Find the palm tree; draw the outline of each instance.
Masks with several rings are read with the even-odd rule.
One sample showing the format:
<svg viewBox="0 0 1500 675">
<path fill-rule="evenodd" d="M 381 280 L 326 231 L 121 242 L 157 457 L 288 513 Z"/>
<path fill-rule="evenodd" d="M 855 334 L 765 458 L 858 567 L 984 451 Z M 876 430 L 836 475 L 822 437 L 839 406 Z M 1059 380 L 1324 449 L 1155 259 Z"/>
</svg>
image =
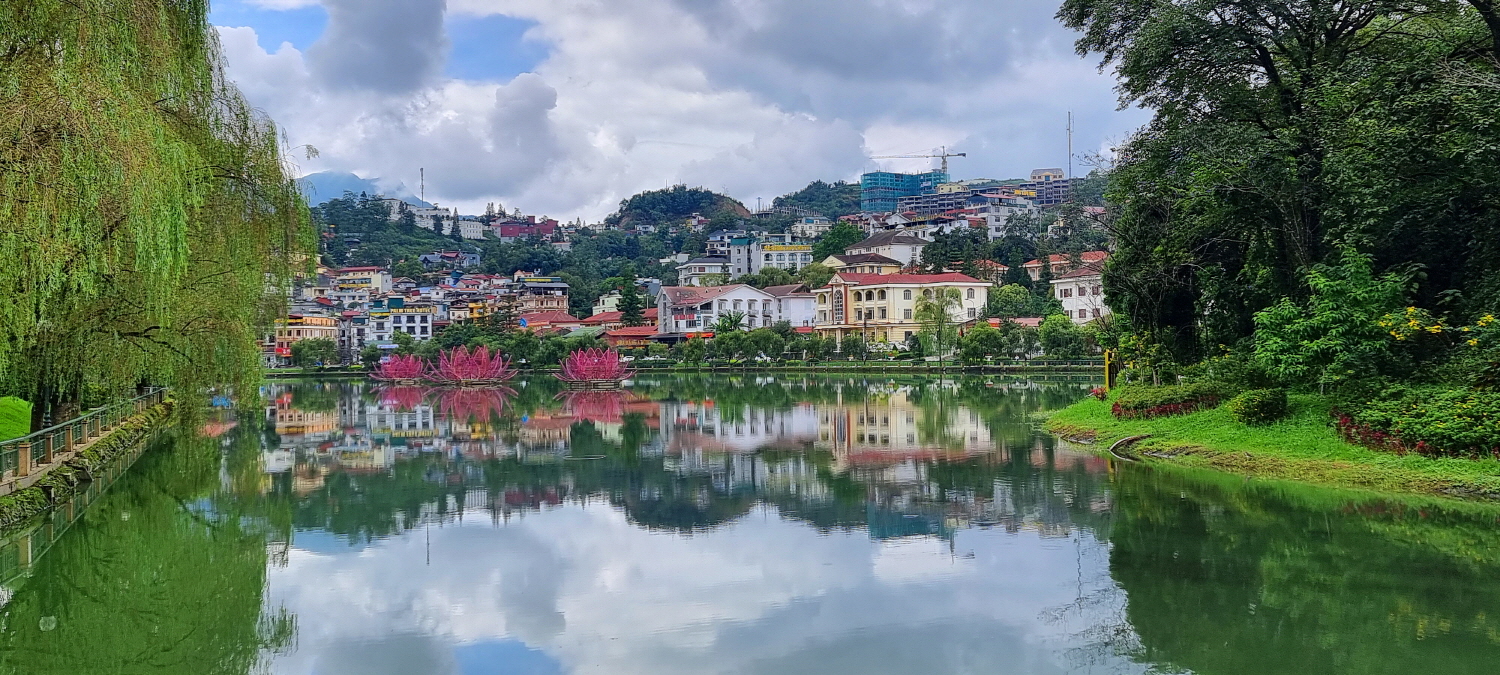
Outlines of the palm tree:
<svg viewBox="0 0 1500 675">
<path fill-rule="evenodd" d="M 950 338 L 955 324 L 954 313 L 961 307 L 962 301 L 961 294 L 957 288 L 942 288 L 935 291 L 924 291 L 922 297 L 917 299 L 914 315 L 924 332 L 934 334 L 936 342 L 936 349 L 939 360 L 940 372 L 943 367 L 944 347 L 945 338 Z"/>
<path fill-rule="evenodd" d="M 738 311 L 730 311 L 719 315 L 718 319 L 714 323 L 712 328 L 715 333 L 723 333 L 741 330 L 746 317 L 746 313 Z"/>
</svg>

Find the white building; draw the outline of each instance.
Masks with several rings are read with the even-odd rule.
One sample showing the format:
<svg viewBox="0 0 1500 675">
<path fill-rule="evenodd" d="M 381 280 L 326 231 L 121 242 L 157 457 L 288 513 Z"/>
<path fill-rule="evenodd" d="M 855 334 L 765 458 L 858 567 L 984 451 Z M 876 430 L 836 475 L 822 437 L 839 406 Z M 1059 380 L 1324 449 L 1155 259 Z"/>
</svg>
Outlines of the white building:
<svg viewBox="0 0 1500 675">
<path fill-rule="evenodd" d="M 897 230 L 879 232 L 845 249 L 845 253 L 853 255 L 862 254 L 877 254 L 896 260 L 904 265 L 909 265 L 920 260 L 921 250 L 931 242 L 907 231 Z"/>
<path fill-rule="evenodd" d="M 714 275 L 730 275 L 730 262 L 728 258 L 720 257 L 702 257 L 690 260 L 683 264 L 677 266 L 678 274 L 678 284 L 685 286 L 706 286 L 705 278 Z"/>
<path fill-rule="evenodd" d="M 714 287 L 663 287 L 658 297 L 658 332 L 663 333 L 692 333 L 709 331 L 722 315 L 733 313 L 743 314 L 741 329 L 746 330 L 772 326 L 780 320 L 792 320 L 792 315 L 783 313 L 794 306 L 784 301 L 778 310 L 777 296 L 745 284 L 734 284 Z"/>
<path fill-rule="evenodd" d="M 776 299 L 775 311 L 780 320 L 786 320 L 794 327 L 810 327 L 815 325 L 816 313 L 816 297 L 805 284 L 790 284 L 792 285 L 772 286 L 762 290 Z"/>
<path fill-rule="evenodd" d="M 791 226 L 790 230 L 792 235 L 799 238 L 810 239 L 816 238 L 826 233 L 832 228 L 833 224 L 831 220 L 822 216 L 804 216 Z"/>
<path fill-rule="evenodd" d="M 1053 295 L 1059 299 L 1066 313 L 1075 324 L 1083 324 L 1111 313 L 1105 299 L 1102 287 L 1102 261 L 1086 264 L 1052 279 L 1051 286 Z"/>
</svg>

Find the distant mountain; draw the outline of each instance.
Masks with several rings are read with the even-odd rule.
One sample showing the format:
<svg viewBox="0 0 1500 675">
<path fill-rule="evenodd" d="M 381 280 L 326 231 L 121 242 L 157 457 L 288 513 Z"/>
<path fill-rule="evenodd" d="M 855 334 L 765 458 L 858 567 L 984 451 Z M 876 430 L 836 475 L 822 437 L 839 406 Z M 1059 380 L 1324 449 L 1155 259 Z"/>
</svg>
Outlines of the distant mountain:
<svg viewBox="0 0 1500 675">
<path fill-rule="evenodd" d="M 391 189 L 383 189 L 378 178 L 365 179 L 351 172 L 325 171 L 303 176 L 296 181 L 310 205 L 319 205 L 333 199 L 342 197 L 346 191 L 358 194 L 362 192 L 372 195 L 381 194 L 386 196 L 400 199 L 415 206 L 428 207 L 432 205 L 416 197 L 401 182 Z"/>
</svg>

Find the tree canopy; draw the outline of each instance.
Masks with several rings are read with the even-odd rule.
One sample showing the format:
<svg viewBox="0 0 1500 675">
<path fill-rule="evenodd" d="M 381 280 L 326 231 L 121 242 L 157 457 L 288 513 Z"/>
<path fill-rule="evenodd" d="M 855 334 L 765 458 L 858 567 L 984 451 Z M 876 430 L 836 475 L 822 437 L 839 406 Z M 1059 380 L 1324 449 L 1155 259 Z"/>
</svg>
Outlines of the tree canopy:
<svg viewBox="0 0 1500 675">
<path fill-rule="evenodd" d="M 1370 256 L 1373 276 L 1404 270 L 1418 272 L 1410 301 L 1465 321 L 1500 307 L 1500 129 L 1500 81 L 1496 61 L 1500 24 L 1489 0 L 1432 3 L 1378 0 L 1333 3 L 1285 0 L 1144 3 L 1133 0 L 1066 0 L 1058 17 L 1079 31 L 1078 52 L 1099 54 L 1118 76 L 1122 104 L 1152 108 L 1153 121 L 1120 149 L 1107 194 L 1115 209 L 1110 226 L 1117 245 L 1103 279 L 1111 303 L 1147 339 L 1166 348 L 1180 362 L 1191 362 L 1223 345 L 1234 345 L 1253 334 L 1255 313 L 1289 298 L 1300 301 L 1315 292 L 1307 273 L 1349 248 Z"/>
<path fill-rule="evenodd" d="M 218 43 L 202 2 L 71 0 L 38 0 L 0 5 L 0 159 L 0 311 L 0 393 L 14 393 L 45 404 L 79 400 L 87 392 L 112 393 L 144 381 L 180 385 L 244 382 L 255 373 L 259 357 L 256 339 L 280 312 L 291 275 L 313 246 L 306 206 L 284 160 L 277 128 L 247 105 L 224 74 Z"/>
</svg>

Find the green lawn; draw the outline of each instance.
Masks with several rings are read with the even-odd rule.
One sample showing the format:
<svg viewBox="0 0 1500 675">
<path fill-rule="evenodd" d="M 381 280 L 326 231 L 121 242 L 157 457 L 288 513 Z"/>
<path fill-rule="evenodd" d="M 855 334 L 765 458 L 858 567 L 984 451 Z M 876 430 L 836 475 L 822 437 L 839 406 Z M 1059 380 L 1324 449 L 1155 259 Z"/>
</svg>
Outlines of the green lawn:
<svg viewBox="0 0 1500 675">
<path fill-rule="evenodd" d="M 1327 400 L 1315 395 L 1294 395 L 1289 398 L 1294 412 L 1289 419 L 1272 425 L 1252 427 L 1236 422 L 1223 407 L 1189 415 L 1142 420 L 1117 420 L 1110 413 L 1111 402 L 1088 399 L 1051 415 L 1046 422 L 1048 430 L 1063 436 L 1094 437 L 1101 450 L 1120 438 L 1148 433 L 1153 437 L 1136 445 L 1132 451 L 1153 460 L 1267 478 L 1282 479 L 1393 492 L 1500 498 L 1500 460 L 1434 459 L 1413 455 L 1399 456 L 1345 443 L 1331 426 Z"/>
<path fill-rule="evenodd" d="M 19 398 L 11 397 L 0 397 L 0 440 L 6 440 L 26 435 L 30 430 L 32 404 Z"/>
</svg>

